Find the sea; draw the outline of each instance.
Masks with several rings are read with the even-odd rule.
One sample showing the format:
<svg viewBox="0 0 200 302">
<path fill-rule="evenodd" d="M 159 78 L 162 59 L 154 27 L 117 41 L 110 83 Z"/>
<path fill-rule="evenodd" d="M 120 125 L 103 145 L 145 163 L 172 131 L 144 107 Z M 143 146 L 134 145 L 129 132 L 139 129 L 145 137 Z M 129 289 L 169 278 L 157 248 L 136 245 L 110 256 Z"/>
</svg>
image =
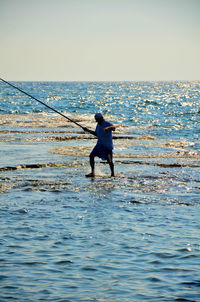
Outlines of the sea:
<svg viewBox="0 0 200 302">
<path fill-rule="evenodd" d="M 94 130 L 96 126 L 94 116 L 95 112 L 101 112 L 106 120 L 117 127 L 113 132 L 115 177 L 111 177 L 108 164 L 99 158 L 95 159 L 95 178 L 86 178 L 85 174 L 90 173 L 89 155 L 96 143 L 96 138 L 68 119 L 53 111 L 29 96 L 1 81 L 0 88 L 0 301 L 18 301 L 87 302 L 91 301 L 106 302 L 137 302 L 141 301 L 162 302 L 200 302 L 200 103 L 200 81 L 130 82 L 11 82 L 11 83 L 84 127 Z"/>
</svg>

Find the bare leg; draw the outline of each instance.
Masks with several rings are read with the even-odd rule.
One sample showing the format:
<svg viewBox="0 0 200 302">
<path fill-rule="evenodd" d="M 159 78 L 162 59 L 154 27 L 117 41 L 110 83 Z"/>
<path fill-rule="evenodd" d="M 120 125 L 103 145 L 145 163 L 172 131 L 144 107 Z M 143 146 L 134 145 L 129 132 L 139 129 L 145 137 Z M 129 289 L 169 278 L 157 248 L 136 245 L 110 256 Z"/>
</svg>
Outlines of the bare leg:
<svg viewBox="0 0 200 302">
<path fill-rule="evenodd" d="M 94 156 L 90 154 L 90 159 L 91 173 L 87 174 L 86 177 L 94 177 L 94 171 L 95 165 Z"/>
<path fill-rule="evenodd" d="M 114 166 L 112 158 L 112 153 L 108 154 L 108 162 L 110 167 L 111 173 L 111 177 L 112 177 L 116 176 L 114 174 Z"/>
<path fill-rule="evenodd" d="M 91 172 L 94 176 L 95 161 L 94 163 L 94 156 L 90 155 L 90 164 L 91 168 Z"/>
</svg>

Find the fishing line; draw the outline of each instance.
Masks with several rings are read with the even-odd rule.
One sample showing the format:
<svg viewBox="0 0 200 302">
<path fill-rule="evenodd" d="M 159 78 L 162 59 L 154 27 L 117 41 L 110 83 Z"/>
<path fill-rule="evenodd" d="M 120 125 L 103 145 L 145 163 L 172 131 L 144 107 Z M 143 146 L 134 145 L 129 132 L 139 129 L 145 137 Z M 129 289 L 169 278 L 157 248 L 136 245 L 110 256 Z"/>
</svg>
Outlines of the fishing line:
<svg viewBox="0 0 200 302">
<path fill-rule="evenodd" d="M 12 84 L 8 82 L 1 78 L 0 79 L 0 80 L 12 87 L 16 89 L 26 95 L 38 102 L 50 109 L 54 111 L 55 112 L 68 120 L 73 123 L 80 127 L 84 130 L 86 128 L 84 127 L 72 119 L 68 117 L 52 107 L 51 107 L 45 103 L 36 98 L 28 93 L 19 88 Z"/>
</svg>

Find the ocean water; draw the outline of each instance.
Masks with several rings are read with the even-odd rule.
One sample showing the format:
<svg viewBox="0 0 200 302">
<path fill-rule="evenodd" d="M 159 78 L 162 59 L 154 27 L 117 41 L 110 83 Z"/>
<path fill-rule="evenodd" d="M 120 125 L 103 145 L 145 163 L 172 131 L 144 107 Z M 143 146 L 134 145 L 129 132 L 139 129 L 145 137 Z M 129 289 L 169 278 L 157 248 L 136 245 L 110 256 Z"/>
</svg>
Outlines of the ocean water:
<svg viewBox="0 0 200 302">
<path fill-rule="evenodd" d="M 89 301 L 108 302 L 157 301 L 200 301 L 200 145 L 199 141 L 200 129 L 200 81 L 182 82 L 14 82 L 13 84 L 86 127 L 95 128 L 94 113 L 101 111 L 104 115 L 105 119 L 118 126 L 113 134 L 114 142 L 114 151 L 115 177 L 111 179 L 108 165 L 96 158 L 96 176 L 93 180 L 84 177 L 90 170 L 88 156 L 96 142 L 95 138 L 64 118 L 1 81 L 0 86 L 0 231 L 0 301 Z"/>
</svg>

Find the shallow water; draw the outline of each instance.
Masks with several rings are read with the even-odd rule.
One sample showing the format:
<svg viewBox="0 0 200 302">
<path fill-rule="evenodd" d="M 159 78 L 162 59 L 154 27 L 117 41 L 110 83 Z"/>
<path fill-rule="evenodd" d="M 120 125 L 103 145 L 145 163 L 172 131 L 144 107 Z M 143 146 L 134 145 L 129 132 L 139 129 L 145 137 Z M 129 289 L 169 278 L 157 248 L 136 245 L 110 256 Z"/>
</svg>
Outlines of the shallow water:
<svg viewBox="0 0 200 302">
<path fill-rule="evenodd" d="M 1 109 L 0 122 L 0 190 L 1 214 L 0 261 L 0 301 L 9 301 L 124 301 L 200 301 L 200 249 L 199 230 L 200 204 L 199 101 L 199 82 L 111 83 L 14 83 L 64 113 L 83 125 L 94 129 L 93 113 L 102 110 L 106 118 L 119 126 L 114 134 L 115 156 L 114 158 L 116 177 L 111 179 L 108 166 L 98 159 L 96 166 L 96 178 L 88 179 L 83 176 L 89 172 L 88 156 L 96 140 L 76 126 L 39 105 L 25 96 L 1 83 L 0 98 Z"/>
</svg>

